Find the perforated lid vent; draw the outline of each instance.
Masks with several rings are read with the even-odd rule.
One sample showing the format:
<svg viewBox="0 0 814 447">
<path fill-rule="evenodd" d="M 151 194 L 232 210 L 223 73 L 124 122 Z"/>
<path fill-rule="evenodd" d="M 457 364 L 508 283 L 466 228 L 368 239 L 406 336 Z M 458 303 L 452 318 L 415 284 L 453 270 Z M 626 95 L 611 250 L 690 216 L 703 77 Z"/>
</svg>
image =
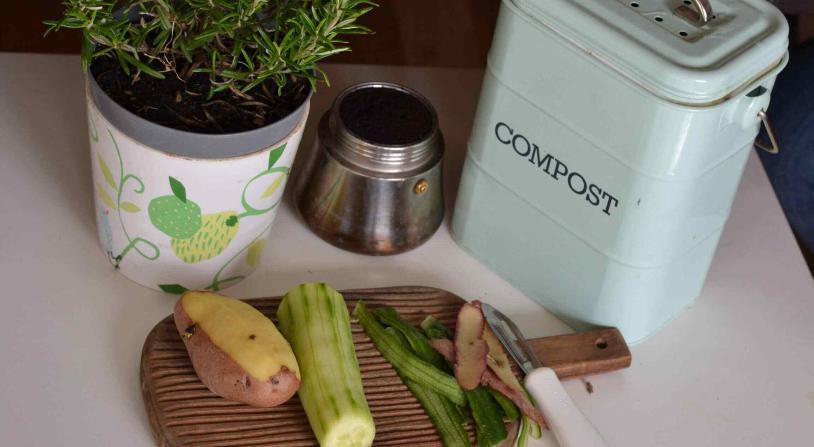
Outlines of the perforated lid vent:
<svg viewBox="0 0 814 447">
<path fill-rule="evenodd" d="M 788 25 L 783 15 L 774 6 L 763 0 L 511 0 L 530 20 L 560 35 L 583 50 L 655 94 L 675 102 L 691 104 L 713 103 L 726 97 L 781 61 L 788 47 Z"/>
</svg>

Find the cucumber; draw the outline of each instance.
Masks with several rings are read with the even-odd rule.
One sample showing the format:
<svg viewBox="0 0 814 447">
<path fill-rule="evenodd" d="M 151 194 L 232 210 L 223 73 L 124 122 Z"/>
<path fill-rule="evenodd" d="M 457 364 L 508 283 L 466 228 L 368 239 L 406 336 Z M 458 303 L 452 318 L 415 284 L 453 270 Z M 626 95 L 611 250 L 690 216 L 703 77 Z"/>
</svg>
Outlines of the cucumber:
<svg viewBox="0 0 814 447">
<path fill-rule="evenodd" d="M 534 439 L 540 439 L 542 436 L 542 428 L 535 422 L 527 416 L 524 415 L 524 420 L 526 420 L 529 426 L 529 435 Z"/>
<path fill-rule="evenodd" d="M 431 339 L 441 338 L 452 339 L 455 337 L 452 331 L 431 315 L 425 318 L 420 325 L 427 336 Z"/>
<path fill-rule="evenodd" d="M 467 405 L 463 390 L 458 384 L 455 378 L 413 354 L 409 349 L 391 336 L 367 308 L 364 302 L 359 301 L 354 309 L 353 314 L 368 336 L 382 355 L 397 371 L 403 379 L 412 381 L 420 386 L 425 387 L 445 397 L 455 404 L 461 406 Z"/>
<path fill-rule="evenodd" d="M 460 411 L 457 406 L 444 397 L 409 380 L 405 380 L 405 384 L 421 404 L 429 416 L 441 439 L 444 447 L 471 447 L 469 436 L 463 426 L 463 422 Z"/>
<path fill-rule="evenodd" d="M 411 380 L 402 378 L 404 383 L 426 411 L 438 433 L 444 447 L 471 447 L 469 436 L 464 428 L 464 419 L 461 409 L 444 397 L 419 385 Z M 392 327 L 385 328 L 384 332 L 403 347 L 407 348 L 410 344 L 404 334 Z"/>
<path fill-rule="evenodd" d="M 507 437 L 507 432 L 503 418 L 501 407 L 495 401 L 485 387 L 480 386 L 472 390 L 465 390 L 465 394 L 475 422 L 475 426 L 478 445 L 480 447 L 494 447 L 500 445 Z"/>
<path fill-rule="evenodd" d="M 520 421 L 520 425 L 517 437 L 516 447 L 526 447 L 528 442 L 530 431 L 530 424 L 533 424 L 533 421 L 526 417 L 522 417 Z"/>
<path fill-rule="evenodd" d="M 349 314 L 343 296 L 323 283 L 299 285 L 285 295 L 277 313 L 280 330 L 289 342 L 300 365 L 301 384 L 298 394 L 314 434 L 322 447 L 371 447 L 375 434 L 375 426 L 364 393 L 360 371 L 353 343 Z"/>
<path fill-rule="evenodd" d="M 465 395 L 475 423 L 476 434 L 479 447 L 491 447 L 499 445 L 508 437 L 503 418 L 505 411 L 502 407 L 504 403 L 493 398 L 490 388 L 479 386 L 472 390 L 464 390 Z M 453 338 L 454 333 L 434 317 L 429 316 L 420 324 L 428 338 Z M 406 331 L 412 330 L 418 333 L 418 330 L 410 326 L 401 330 Z M 513 404 L 509 402 L 513 410 Z M 440 355 L 433 349 L 436 354 Z M 387 323 L 383 318 L 383 322 Z"/>
<path fill-rule="evenodd" d="M 513 402 L 508 398 L 499 392 L 491 388 L 487 388 L 488 391 L 499 405 L 501 408 L 506 418 L 511 421 L 517 421 L 520 417 L 520 412 Z"/>
<path fill-rule="evenodd" d="M 419 330 L 406 321 L 395 309 L 388 307 L 384 307 L 375 310 L 374 313 L 382 323 L 395 329 L 404 337 L 406 345 L 419 357 L 423 360 L 442 370 L 446 369 L 447 363 L 443 356 L 431 346 L 428 338 Z"/>
<path fill-rule="evenodd" d="M 523 415 L 520 420 L 520 427 L 516 443 L 516 447 L 526 447 L 529 437 L 536 439 L 540 439 L 542 435 L 542 429 L 537 423 L 527 416 Z"/>
<path fill-rule="evenodd" d="M 521 417 L 521 429 L 518 438 L 518 447 L 524 447 L 529 436 L 535 439 L 539 439 L 542 435 L 541 427 L 527 416 L 521 413 L 517 406 L 507 398 L 489 387 L 490 392 L 502 409 L 504 414 L 508 419 L 514 421 Z M 428 316 L 422 321 L 421 327 L 429 339 L 443 338 L 453 339 L 453 332 L 450 330 L 433 316 Z M 531 397 L 526 393 L 531 402 Z"/>
</svg>

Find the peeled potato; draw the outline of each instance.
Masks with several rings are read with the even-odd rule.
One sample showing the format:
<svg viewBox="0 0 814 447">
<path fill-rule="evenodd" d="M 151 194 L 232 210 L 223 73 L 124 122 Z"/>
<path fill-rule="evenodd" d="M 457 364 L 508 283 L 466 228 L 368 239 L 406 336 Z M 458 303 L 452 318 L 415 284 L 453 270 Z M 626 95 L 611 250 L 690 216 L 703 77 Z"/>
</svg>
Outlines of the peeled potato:
<svg viewBox="0 0 814 447">
<path fill-rule="evenodd" d="M 175 325 L 185 344 L 195 370 L 202 382 L 214 393 L 227 399 L 261 407 L 272 407 L 287 401 L 297 392 L 300 384 L 300 374 L 298 364 L 290 346 L 271 321 L 256 309 L 245 302 L 209 292 L 191 291 L 181 296 L 176 305 L 174 315 Z"/>
</svg>

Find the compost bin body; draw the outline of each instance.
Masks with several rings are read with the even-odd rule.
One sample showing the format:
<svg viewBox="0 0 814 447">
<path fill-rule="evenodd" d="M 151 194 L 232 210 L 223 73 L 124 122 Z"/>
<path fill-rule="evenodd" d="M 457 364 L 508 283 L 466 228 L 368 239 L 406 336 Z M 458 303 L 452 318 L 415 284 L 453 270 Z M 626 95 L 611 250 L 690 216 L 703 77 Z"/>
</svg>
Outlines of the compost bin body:
<svg viewBox="0 0 814 447">
<path fill-rule="evenodd" d="M 453 219 L 453 233 L 457 242 L 524 292 L 569 322 L 619 327 L 628 340 L 635 343 L 649 336 L 693 302 L 699 294 L 761 121 L 758 113 L 767 108 L 774 78 L 785 65 L 788 28 L 783 16 L 770 4 L 755 0 L 713 1 L 717 19 L 698 26 L 671 13 L 675 1 L 641 1 L 635 9 L 629 3 L 604 0 L 504 0 L 490 54 Z M 667 28 L 653 19 L 671 14 Z"/>
</svg>

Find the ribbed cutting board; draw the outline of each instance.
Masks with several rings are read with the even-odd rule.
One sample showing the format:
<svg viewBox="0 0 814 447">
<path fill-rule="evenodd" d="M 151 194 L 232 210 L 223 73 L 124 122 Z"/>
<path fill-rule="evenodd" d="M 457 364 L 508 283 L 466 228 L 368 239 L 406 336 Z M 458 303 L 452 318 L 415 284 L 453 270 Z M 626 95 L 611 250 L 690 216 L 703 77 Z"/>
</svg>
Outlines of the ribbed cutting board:
<svg viewBox="0 0 814 447">
<path fill-rule="evenodd" d="M 193 369 L 182 341 L 175 328 L 171 315 L 156 325 L 147 337 L 142 351 L 141 368 L 142 392 L 151 426 L 158 445 L 163 447 L 318 446 L 297 397 L 280 406 L 268 409 L 256 408 L 228 401 L 213 394 L 200 382 Z M 362 373 L 365 392 L 374 417 L 377 430 L 375 441 L 376 446 L 442 446 L 428 417 L 388 363 L 384 360 L 358 325 L 353 323 L 353 337 Z M 614 329 L 588 333 L 544 338 L 531 341 L 533 347 L 546 365 L 554 368 L 561 378 L 607 371 L 630 366 L 630 354 L 620 334 Z M 343 291 L 350 310 L 360 298 L 373 308 L 386 305 L 396 308 L 407 320 L 416 325 L 427 315 L 433 315 L 452 328 L 463 299 L 443 290 L 421 287 L 398 287 L 394 288 Z M 273 320 L 281 297 L 246 300 Z"/>
</svg>

